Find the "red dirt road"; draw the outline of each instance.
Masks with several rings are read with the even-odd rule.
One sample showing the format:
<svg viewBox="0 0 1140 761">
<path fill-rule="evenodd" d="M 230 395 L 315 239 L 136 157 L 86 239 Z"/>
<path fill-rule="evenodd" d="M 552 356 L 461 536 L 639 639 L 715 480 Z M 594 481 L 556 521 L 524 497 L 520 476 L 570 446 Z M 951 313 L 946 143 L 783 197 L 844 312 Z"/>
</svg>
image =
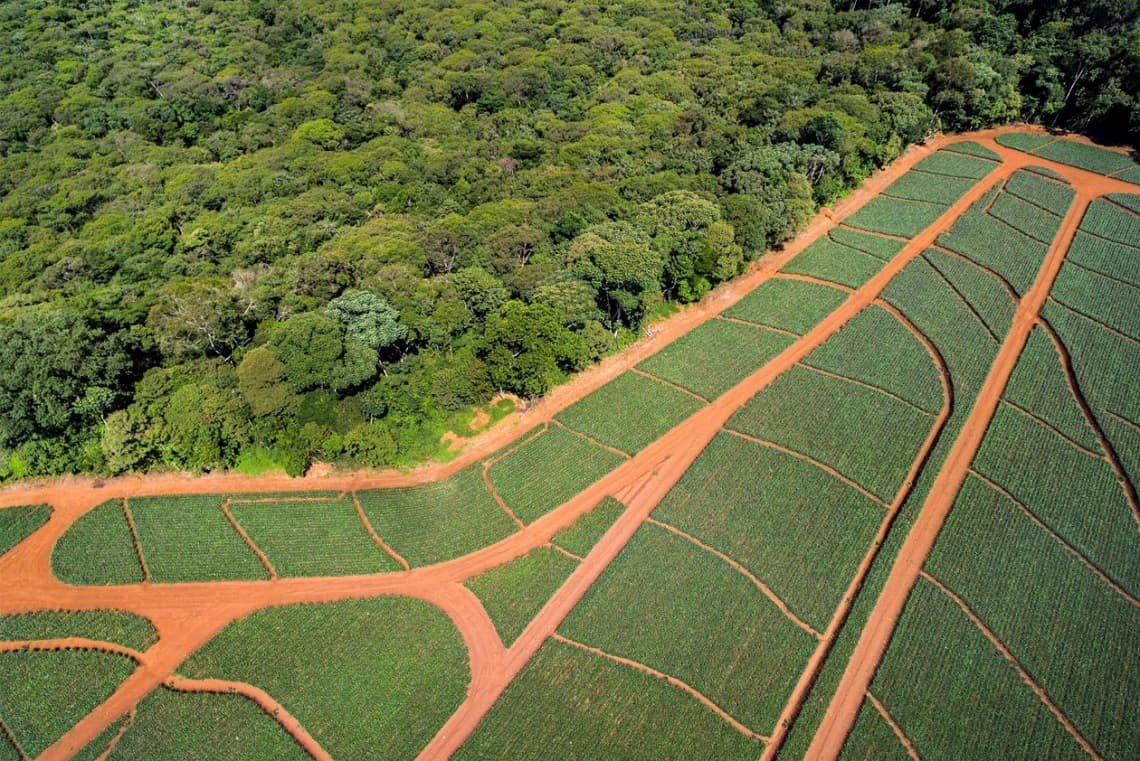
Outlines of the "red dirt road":
<svg viewBox="0 0 1140 761">
<path fill-rule="evenodd" d="M 997 180 L 1028 164 L 1049 166 L 1072 180 L 1081 190 L 1081 204 L 1103 192 L 1139 192 L 1136 187 L 988 144 L 1006 160 L 826 318 L 762 368 L 556 510 L 499 542 L 462 557 L 426 567 L 372 576 L 273 579 L 269 581 L 78 587 L 63 584 L 51 573 L 50 554 L 57 539 L 83 513 L 108 498 L 162 494 L 327 490 L 341 491 L 414 485 L 442 479 L 548 423 L 561 410 L 739 300 L 844 217 L 855 211 L 931 151 L 960 140 L 987 140 L 999 131 L 942 139 L 912 150 L 830 211 L 824 210 L 794 243 L 767 258 L 748 275 L 716 291 L 705 301 L 653 327 L 651 336 L 554 391 L 548 398 L 472 440 L 455 460 L 405 473 L 367 472 L 300 479 L 214 475 L 197 478 L 180 475 L 128 477 L 99 482 L 80 478 L 10 488 L 0 492 L 0 505 L 48 502 L 55 509 L 48 523 L 0 559 L 0 577 L 5 587 L 0 614 L 47 609 L 115 608 L 150 618 L 158 631 L 160 642 L 139 656 L 140 667 L 117 691 L 43 754 L 44 759 L 68 758 L 154 689 L 170 680 L 178 664 L 233 620 L 268 606 L 376 595 L 404 595 L 428 601 L 446 612 L 460 633 L 470 655 L 471 679 L 465 700 L 419 756 L 425 759 L 446 758 L 464 742 L 505 689 L 614 559 L 735 411 L 789 368 L 798 363 L 880 295 L 893 278 Z M 902 551 L 812 748 L 816 758 L 832 758 L 840 750 L 909 592 L 960 485 L 1003 388 L 1059 266 L 1080 215 L 1071 210 L 1032 291 L 1025 298 L 974 409 Z M 462 582 L 548 543 L 553 534 L 593 508 L 605 496 L 618 496 L 628 507 L 509 649 L 505 648 L 481 603 Z M 773 757 L 807 696 L 893 518 L 920 471 L 948 415 L 948 402 L 889 510 L 883 526 L 786 706 L 764 756 Z M 281 719 L 282 726 L 318 757 L 324 752 L 292 717 Z M 936 350 L 910 326 L 933 354 L 948 383 Z M 261 694 L 259 702 L 268 706 L 274 697 Z"/>
</svg>

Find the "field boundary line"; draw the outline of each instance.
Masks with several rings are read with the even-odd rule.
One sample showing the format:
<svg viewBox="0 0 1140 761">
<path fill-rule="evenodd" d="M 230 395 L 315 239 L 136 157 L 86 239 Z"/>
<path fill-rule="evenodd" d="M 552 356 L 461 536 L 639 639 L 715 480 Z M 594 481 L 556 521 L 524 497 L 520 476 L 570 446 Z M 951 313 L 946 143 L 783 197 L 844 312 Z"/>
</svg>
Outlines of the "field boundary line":
<svg viewBox="0 0 1140 761">
<path fill-rule="evenodd" d="M 1140 252 L 1140 246 L 1126 242 L 1117 240 L 1082 228 L 1079 232 L 1080 234 L 1089 236 L 1114 245 Z"/>
<path fill-rule="evenodd" d="M 881 701 L 880 702 L 869 689 L 866 693 L 867 699 L 882 718 L 886 722 L 905 749 L 909 757 L 914 761 L 921 761 L 920 757 L 914 745 L 884 706 Z"/>
<path fill-rule="evenodd" d="M 1114 200 L 1109 195 L 1105 195 L 1100 198 L 1118 210 L 1135 218 L 1140 218 L 1140 213 Z M 1126 171 L 1134 167 L 1129 167 L 1121 171 Z M 1137 195 L 1140 195 L 1140 186 L 1138 186 L 1138 191 Z"/>
<path fill-rule="evenodd" d="M 1068 182 L 1045 174 L 1039 171 L 1047 167 L 1032 165 L 1021 166 L 1021 171 L 1032 174 L 1042 179 L 1049 181 L 1066 188 L 1073 189 L 1073 186 Z"/>
<path fill-rule="evenodd" d="M 901 242 L 908 243 L 913 239 L 899 235 L 865 228 L 858 227 L 845 220 L 836 225 L 855 232 Z M 892 199 L 895 200 L 906 200 L 904 199 Z"/>
<path fill-rule="evenodd" d="M 584 558 L 569 551 L 552 541 L 541 546 L 547 547 L 567 557 L 580 563 L 584 561 Z"/>
<path fill-rule="evenodd" d="M 270 581 L 277 580 L 278 575 L 274 567 L 266 554 L 257 545 L 246 531 L 236 519 L 229 507 L 231 501 L 228 499 L 224 499 L 220 507 L 221 511 L 226 518 L 248 547 L 257 557 L 267 572 Z"/>
<path fill-rule="evenodd" d="M 1099 320 L 1050 295 L 1049 301 L 1070 312 L 1092 323 L 1097 327 L 1109 333 L 1125 340 L 1135 345 L 1140 346 L 1140 340 L 1134 338 Z"/>
<path fill-rule="evenodd" d="M 15 751 L 20 761 L 26 761 L 31 758 L 24 751 L 13 733 L 0 716 L 0 734 L 8 741 Z"/>
<path fill-rule="evenodd" d="M 552 418 L 550 422 L 555 426 L 560 428 L 575 436 L 603 449 L 628 460 L 632 458 L 631 454 L 620 449 L 604 443 L 597 439 L 566 424 L 557 418 Z"/>
<path fill-rule="evenodd" d="M 516 525 L 520 530 L 525 528 L 525 525 L 500 494 L 490 478 L 490 471 L 492 467 L 517 452 L 549 431 L 550 425 L 550 419 L 543 422 L 541 426 L 537 426 L 538 430 L 533 435 L 525 436 L 516 441 L 515 445 L 498 455 L 484 460 L 482 470 L 482 480 L 489 493 L 500 508 Z"/>
<path fill-rule="evenodd" d="M 721 429 L 726 433 L 740 438 L 755 444 L 778 451 L 804 461 L 829 474 L 869 499 L 884 507 L 888 507 L 888 503 L 880 497 L 872 493 L 868 489 L 836 469 L 804 453 L 789 448 L 767 439 L 759 438 L 726 426 Z"/>
<path fill-rule="evenodd" d="M 937 266 L 933 263 L 929 257 L 923 255 L 923 259 L 934 271 L 938 277 L 966 308 L 995 342 L 1000 345 L 1003 340 L 994 331 L 973 305 Z"/>
<path fill-rule="evenodd" d="M 352 500 L 357 516 L 374 543 L 386 554 L 397 563 L 406 571 L 411 570 L 410 565 L 406 559 L 398 553 L 378 535 L 363 509 L 362 505 L 356 492 L 352 492 Z"/>
<path fill-rule="evenodd" d="M 710 403 L 710 400 L 692 390 L 642 369 L 634 365 L 629 371 L 665 385 L 673 388 L 694 398 L 699 400 L 706 405 Z"/>
<path fill-rule="evenodd" d="M 1094 451 L 1076 441 L 1047 421 L 1025 408 L 1003 396 L 1002 402 L 1041 427 L 1059 437 L 1074 449 L 1087 456 L 1102 460 L 1107 459 L 1103 453 Z"/>
<path fill-rule="evenodd" d="M 855 293 L 856 289 L 850 286 L 816 276 L 798 273 L 782 272 L 775 274 L 774 279 L 792 280 L 810 283 L 851 294 Z"/>
<path fill-rule="evenodd" d="M 1006 188 L 1004 192 L 1008 195 L 1029 205 L 1049 215 L 1049 216 L 1059 220 L 1063 215 L 1056 212 L 1027 197 Z"/>
<path fill-rule="evenodd" d="M 1098 761 L 1103 761 L 1102 757 L 1065 714 L 1053 701 L 1044 688 L 1038 684 L 1008 648 L 961 597 L 924 569 L 919 575 L 938 589 L 953 601 L 999 652 L 1016 670 L 1023 681 L 1086 752 L 1089 756 Z"/>
<path fill-rule="evenodd" d="M 750 582 L 784 614 L 792 623 L 816 639 L 822 639 L 823 635 L 813 627 L 798 617 L 782 599 L 766 584 L 757 577 L 742 564 L 730 556 L 681 529 L 652 517 L 648 517 L 645 522 L 658 527 L 688 541 L 700 549 L 717 557 Z"/>
<path fill-rule="evenodd" d="M 1020 301 L 1021 297 L 1008 279 L 992 268 L 951 249 L 936 243 L 930 249 L 947 257 L 956 259 L 981 271 L 988 276 L 997 281 L 1007 293 L 1015 306 Z"/>
<path fill-rule="evenodd" d="M 14 640 L 0 642 L 0 652 L 13 652 L 22 650 L 37 651 L 92 650 L 127 657 L 134 661 L 141 666 L 146 659 L 143 653 L 135 649 L 104 640 L 98 640 L 82 637 L 63 637 L 27 640 Z"/>
<path fill-rule="evenodd" d="M 705 695 L 678 678 L 659 671 L 643 663 L 616 655 L 567 637 L 556 632 L 549 636 L 552 640 L 639 671 L 670 684 L 688 694 L 714 713 L 742 735 L 766 743 L 770 739 L 750 729 Z"/>
<path fill-rule="evenodd" d="M 987 209 L 985 213 L 988 217 L 1003 226 L 1023 237 L 1039 244 L 1047 247 L 1051 245 L 1051 241 L 1043 240 L 1019 228 L 1012 223 L 1005 220 L 995 215 L 992 211 Z M 1008 193 L 1004 189 L 995 197 L 994 202 L 1003 193 Z M 1056 218 L 1058 216 L 1049 212 L 1052 217 Z"/>
<path fill-rule="evenodd" d="M 947 205 L 940 202 L 930 201 L 925 199 L 913 198 L 889 193 L 885 190 L 878 196 L 891 200 L 895 200 L 913 203 L 920 203 L 929 206 L 937 207 L 945 209 Z"/>
<path fill-rule="evenodd" d="M 1115 419 L 1140 432 L 1140 424 L 1137 423 L 1117 413 L 1107 410 L 1101 410 L 1107 415 Z"/>
<path fill-rule="evenodd" d="M 893 392 L 879 386 L 848 376 L 830 371 L 811 364 L 804 359 L 796 363 L 798 366 L 815 373 L 838 380 L 848 382 L 889 397 L 917 411 L 932 417 L 937 417 L 937 413 L 925 409 Z"/>
<path fill-rule="evenodd" d="M 1010 179 L 1016 171 L 1015 169 L 1002 178 L 998 187 L 999 183 L 994 183 L 997 190 L 985 205 L 980 209 L 984 214 L 989 215 L 990 210 L 997 199 L 1005 190 L 1008 185 Z"/>
<path fill-rule="evenodd" d="M 1070 259 L 1066 263 L 1070 266 L 1092 273 L 1120 284 L 1135 290 L 1140 290 L 1140 285 L 1120 278 L 1116 276 L 1093 268 Z"/>
<path fill-rule="evenodd" d="M 1040 518 L 1024 503 L 1005 488 L 989 477 L 971 467 L 970 474 L 1004 497 L 1016 506 L 1035 524 L 1047 533 L 1065 549 L 1084 565 L 1096 576 L 1131 604 L 1140 608 L 1140 601 L 1113 580 L 1101 569 L 1079 550 L 1062 537 Z"/>
<path fill-rule="evenodd" d="M 103 750 L 97 757 L 97 761 L 105 761 L 111 754 L 127 731 L 133 724 L 137 715 L 137 707 L 128 712 L 125 720 Z"/>
<path fill-rule="evenodd" d="M 122 512 L 130 532 L 134 549 L 143 577 L 143 583 L 147 583 L 151 581 L 151 575 L 145 559 L 140 538 L 134 521 L 132 512 L 130 511 L 128 498 L 125 497 L 120 500 Z"/>
<path fill-rule="evenodd" d="M 952 153 L 956 155 L 988 162 L 996 166 L 1001 164 L 1000 160 L 996 161 L 980 155 L 957 149 L 958 143 L 951 143 L 940 148 L 939 151 L 944 151 L 948 153 Z M 928 170 L 917 170 L 929 174 L 937 174 Z M 961 179 L 973 179 L 965 177 Z"/>
<path fill-rule="evenodd" d="M 332 757 L 288 710 L 265 691 L 253 685 L 244 682 L 218 679 L 193 679 L 181 676 L 172 675 L 163 682 L 163 686 L 176 692 L 219 694 L 237 694 L 249 700 L 279 724 L 301 748 L 312 756 L 315 761 L 332 761 Z"/>
<path fill-rule="evenodd" d="M 1120 482 L 1126 500 L 1131 508 L 1135 522 L 1140 526 L 1140 501 L 1135 487 L 1124 468 L 1112 443 L 1098 421 L 1080 387 L 1080 383 L 1073 368 L 1071 355 L 1067 347 L 1047 319 L 1039 315 L 1037 320 L 1051 340 L 1058 355 L 1072 393 L 1087 423 L 1094 432 L 1104 452 L 1105 456 Z"/>
<path fill-rule="evenodd" d="M 752 320 L 748 320 L 743 318 L 726 316 L 722 314 L 712 318 L 715 320 L 766 330 L 774 332 L 798 339 L 802 337 L 801 335 L 789 330 Z"/>
<path fill-rule="evenodd" d="M 882 258 L 872 253 L 847 243 L 835 239 L 829 231 L 826 237 L 828 241 L 835 245 L 869 258 L 884 265 L 891 258 Z"/>
</svg>

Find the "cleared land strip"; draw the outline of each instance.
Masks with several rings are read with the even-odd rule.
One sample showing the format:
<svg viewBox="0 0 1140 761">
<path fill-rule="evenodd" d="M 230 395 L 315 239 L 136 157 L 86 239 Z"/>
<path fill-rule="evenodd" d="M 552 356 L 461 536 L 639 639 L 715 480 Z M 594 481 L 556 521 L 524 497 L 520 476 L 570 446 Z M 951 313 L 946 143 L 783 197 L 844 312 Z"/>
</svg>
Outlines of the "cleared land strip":
<svg viewBox="0 0 1140 761">
<path fill-rule="evenodd" d="M 250 550 L 256 555 L 266 571 L 270 580 L 274 580 L 278 578 L 277 571 L 270 561 L 268 557 L 253 540 L 245 529 L 236 519 L 229 508 L 232 500 L 227 499 L 222 502 L 220 509 L 224 516 Z"/>
<path fill-rule="evenodd" d="M 882 703 L 869 691 L 865 694 L 867 699 L 891 729 L 906 751 L 909 757 L 915 761 L 921 761 L 916 749 L 913 744 L 893 718 Z"/>
<path fill-rule="evenodd" d="M 920 576 L 933 585 L 958 605 L 962 611 L 1018 673 L 1023 682 L 1027 685 L 1068 732 L 1092 758 L 1101 761 L 1102 757 L 1054 702 L 1048 694 L 1032 677 L 1009 650 L 962 598 L 924 570 Z"/>
<path fill-rule="evenodd" d="M 680 679 L 656 670 L 644 664 L 613 654 L 566 637 L 555 632 L 550 638 L 556 641 L 642 672 L 661 680 L 685 692 L 712 711 L 736 730 L 747 737 L 765 742 L 770 739 L 755 732 L 733 717 L 713 701 Z"/>
<path fill-rule="evenodd" d="M 902 546 L 820 726 L 807 752 L 807 759 L 830 759 L 838 756 L 857 716 L 862 700 L 884 655 L 911 589 L 915 583 L 965 479 L 1019 357 L 1059 271 L 1082 218 L 1092 199 L 1092 194 L 1080 192 L 1066 215 L 1038 273 L 1036 281 L 1019 304 L 1006 340 L 1002 344 L 960 434 L 951 449 L 911 530 Z"/>
<path fill-rule="evenodd" d="M 398 553 L 379 536 L 365 513 L 356 492 L 353 492 L 352 499 L 357 516 L 373 541 L 379 548 L 395 561 L 406 571 L 410 570 L 410 565 L 406 559 Z"/>
<path fill-rule="evenodd" d="M 129 508 L 128 501 L 125 497 L 121 502 L 123 514 L 130 532 L 134 549 L 142 574 L 144 583 L 151 580 L 150 572 L 144 556 L 137 528 L 132 514 Z"/>
</svg>

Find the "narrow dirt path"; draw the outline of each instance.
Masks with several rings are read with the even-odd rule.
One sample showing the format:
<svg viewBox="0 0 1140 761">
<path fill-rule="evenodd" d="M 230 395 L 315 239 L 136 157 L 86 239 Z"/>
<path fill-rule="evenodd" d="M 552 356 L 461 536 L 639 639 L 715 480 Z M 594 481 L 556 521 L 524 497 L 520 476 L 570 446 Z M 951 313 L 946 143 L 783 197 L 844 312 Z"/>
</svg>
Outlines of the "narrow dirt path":
<svg viewBox="0 0 1140 761">
<path fill-rule="evenodd" d="M 872 693 L 868 691 L 866 695 L 867 699 L 883 719 L 888 725 L 906 751 L 909 758 L 915 761 L 921 761 L 920 757 L 913 743 L 906 735 L 881 702 Z"/>
<path fill-rule="evenodd" d="M 410 571 L 410 565 L 406 559 L 398 553 L 378 535 L 363 509 L 362 505 L 357 494 L 353 491 L 352 498 L 355 511 L 359 520 L 372 540 L 384 553 L 395 561 L 405 571 Z"/>
<path fill-rule="evenodd" d="M 254 553 L 265 570 L 270 580 L 277 580 L 278 573 L 266 554 L 254 541 L 245 529 L 237 520 L 230 509 L 231 500 L 227 499 L 220 504 L 220 509 L 226 519 L 245 544 L 250 551 Z"/>
</svg>

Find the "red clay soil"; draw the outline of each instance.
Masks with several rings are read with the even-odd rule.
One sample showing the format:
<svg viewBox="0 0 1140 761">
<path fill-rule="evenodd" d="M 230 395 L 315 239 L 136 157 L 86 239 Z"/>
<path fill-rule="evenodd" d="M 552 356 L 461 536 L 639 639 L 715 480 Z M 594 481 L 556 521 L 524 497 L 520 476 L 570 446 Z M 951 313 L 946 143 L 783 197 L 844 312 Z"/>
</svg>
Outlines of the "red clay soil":
<svg viewBox="0 0 1140 761">
<path fill-rule="evenodd" d="M 200 583 L 75 587 L 60 582 L 51 572 L 50 556 L 56 541 L 77 518 L 104 499 L 167 494 L 361 489 L 406 486 L 440 480 L 548 423 L 555 414 L 739 300 L 842 218 L 861 206 L 931 151 L 956 140 L 980 138 L 969 134 L 916 147 L 830 211 L 822 212 L 795 242 L 761 261 L 750 274 L 713 292 L 706 300 L 653 327 L 651 336 L 553 391 L 547 398 L 474 439 L 455 460 L 406 473 L 366 472 L 299 479 L 274 476 L 212 475 L 198 478 L 182 475 L 136 476 L 99 481 L 83 477 L 10 488 L 0 492 L 0 506 L 46 502 L 55 508 L 48 522 L 0 559 L 0 577 L 5 585 L 0 614 L 50 609 L 120 609 L 149 618 L 157 630 L 160 641 L 141 655 L 140 667 L 104 702 L 43 754 L 44 759 L 67 758 L 132 709 L 149 692 L 171 679 L 178 664 L 235 619 L 269 606 L 377 595 L 402 595 L 424 600 L 444 610 L 458 630 L 469 653 L 471 679 L 465 700 L 419 756 L 425 759 L 446 758 L 463 743 L 499 696 L 592 585 L 736 410 L 839 330 L 850 318 L 875 301 L 892 279 L 998 179 L 1027 164 L 1050 165 L 1082 187 L 1082 204 L 1095 194 L 1135 187 L 992 145 L 1006 160 L 832 313 L 765 366 L 560 507 L 503 540 L 462 557 L 426 567 L 378 575 Z M 960 482 L 1064 253 L 1059 243 L 1053 247 L 1037 286 L 1029 293 L 976 406 L 892 573 L 860 646 L 838 693 L 820 737 L 830 744 L 815 757 L 832 757 L 841 746 L 906 597 Z M 548 544 L 551 537 L 608 496 L 618 496 L 628 507 L 508 650 L 480 602 L 462 581 Z M 773 755 L 803 702 L 881 541 L 879 535 L 781 717 L 765 756 Z M 1058 240 L 1070 238 L 1078 217 L 1070 211 Z M 922 453 L 899 493 L 909 490 L 926 455 Z M 945 417 L 945 409 L 923 450 L 928 451 Z M 848 695 L 855 696 L 854 710 L 847 711 Z"/>
</svg>

